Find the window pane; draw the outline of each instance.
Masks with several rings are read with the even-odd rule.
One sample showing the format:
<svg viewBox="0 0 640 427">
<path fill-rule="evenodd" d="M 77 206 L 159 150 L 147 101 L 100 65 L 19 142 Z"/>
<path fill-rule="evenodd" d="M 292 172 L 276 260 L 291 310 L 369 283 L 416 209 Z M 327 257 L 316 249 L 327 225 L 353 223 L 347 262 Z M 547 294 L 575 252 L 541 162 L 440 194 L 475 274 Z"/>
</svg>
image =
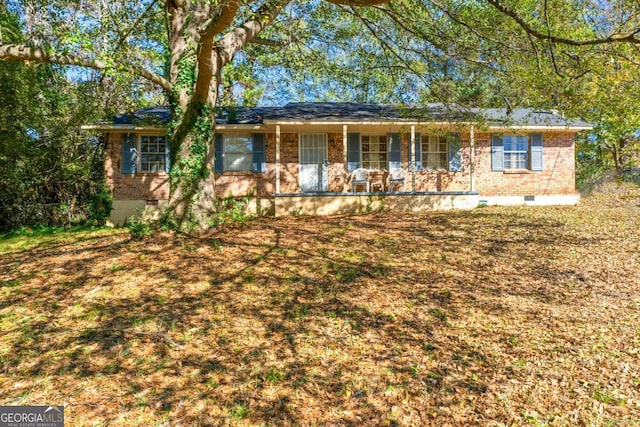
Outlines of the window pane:
<svg viewBox="0 0 640 427">
<path fill-rule="evenodd" d="M 429 169 L 448 169 L 448 144 L 446 138 L 447 137 L 431 135 L 427 136 L 426 135 L 422 137 L 422 156 L 421 160 L 424 168 Z"/>
<path fill-rule="evenodd" d="M 529 140 L 527 136 L 520 136 L 509 135 L 503 136 L 504 152 L 504 165 L 505 169 L 528 169 L 528 154 Z"/>
<path fill-rule="evenodd" d="M 364 168 L 375 169 L 383 169 L 387 167 L 388 151 L 387 137 L 383 135 L 378 136 L 376 135 L 368 135 L 362 136 L 362 146 L 361 144 L 363 166 Z"/>
<path fill-rule="evenodd" d="M 251 135 L 225 135 L 224 137 L 223 154 L 224 158 L 223 169 L 229 171 L 252 171 L 253 145 L 253 140 Z"/>
<path fill-rule="evenodd" d="M 247 135 L 225 135 L 225 144 L 224 149 L 225 153 L 248 153 L 252 152 L 252 137 Z"/>
<path fill-rule="evenodd" d="M 147 136 L 140 136 L 140 151 L 139 155 L 140 159 L 140 172 L 160 172 L 165 170 L 165 157 L 166 141 L 164 136 Z"/>
<path fill-rule="evenodd" d="M 225 162 L 225 170 L 234 171 L 244 171 L 251 170 L 251 157 L 245 154 L 226 153 L 224 158 Z"/>
</svg>

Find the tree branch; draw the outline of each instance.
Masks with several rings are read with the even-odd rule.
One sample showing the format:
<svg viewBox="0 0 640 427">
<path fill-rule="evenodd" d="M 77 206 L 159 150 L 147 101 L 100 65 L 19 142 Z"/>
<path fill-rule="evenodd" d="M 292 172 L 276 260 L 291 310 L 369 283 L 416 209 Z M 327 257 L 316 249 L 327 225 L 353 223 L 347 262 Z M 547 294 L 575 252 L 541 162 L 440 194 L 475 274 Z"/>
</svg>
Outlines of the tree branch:
<svg viewBox="0 0 640 427">
<path fill-rule="evenodd" d="M 200 31 L 200 40 L 198 44 L 197 61 L 197 78 L 193 95 L 192 100 L 198 103 L 204 104 L 209 98 L 214 74 L 218 73 L 224 64 L 220 62 L 220 58 L 216 55 L 214 64 L 214 41 L 215 37 L 229 26 L 232 22 L 240 6 L 239 2 L 235 0 L 227 0 L 216 8 L 216 15 L 209 20 L 204 29 Z"/>
<path fill-rule="evenodd" d="M 375 26 L 375 24 L 361 14 L 356 8 L 352 8 L 348 11 L 363 23 L 369 32 L 383 47 L 383 51 L 386 57 L 389 53 L 394 57 L 409 70 L 417 77 L 421 80 L 425 81 L 422 74 L 413 69 L 404 56 L 395 49 L 389 43 L 383 36 L 389 39 L 391 38 L 385 33 L 383 29 Z M 395 75 L 390 76 L 395 80 Z"/>
<path fill-rule="evenodd" d="M 9 61 L 18 61 L 22 62 L 29 61 L 62 65 L 72 65 L 104 71 L 108 68 L 105 62 L 95 59 L 88 59 L 72 54 L 66 54 L 50 53 L 41 48 L 35 47 L 30 47 L 23 45 L 9 44 L 7 45 L 0 45 L 0 60 Z M 129 70 L 130 73 L 137 75 L 155 84 L 168 91 L 170 91 L 172 87 L 171 83 L 161 76 L 136 64 L 131 64 Z"/>
<path fill-rule="evenodd" d="M 159 0 L 153 0 L 148 6 L 142 14 L 141 13 L 132 25 L 131 25 L 129 29 L 124 32 L 120 37 L 113 50 L 114 51 L 118 50 L 119 48 L 126 40 L 130 35 L 140 24 L 146 15 L 150 12 L 157 2 Z"/>
<path fill-rule="evenodd" d="M 543 40 L 548 40 L 549 42 L 574 46 L 585 46 L 618 43 L 625 43 L 640 44 L 640 37 L 638 39 L 639 29 L 627 34 L 623 34 L 615 33 L 603 38 L 584 40 L 576 40 L 553 36 L 550 33 L 544 34 L 534 29 L 522 18 L 517 13 L 501 3 L 499 0 L 485 0 L 502 13 L 512 18 L 525 32 L 538 39 Z"/>
<path fill-rule="evenodd" d="M 292 39 L 286 40 L 281 40 L 265 39 L 258 37 L 256 37 L 250 41 L 250 43 L 258 45 L 274 47 L 283 47 L 289 45 L 292 41 Z"/>
<path fill-rule="evenodd" d="M 387 3 L 391 0 L 326 0 L 330 3 L 338 5 L 357 7 L 374 6 Z"/>
<path fill-rule="evenodd" d="M 274 0 L 265 2 L 252 17 L 252 18 L 224 35 L 217 43 L 216 48 L 222 60 L 221 66 L 226 65 L 233 57 L 237 53 L 248 43 L 254 40 L 263 29 L 273 22 L 278 15 L 291 0 Z"/>
</svg>

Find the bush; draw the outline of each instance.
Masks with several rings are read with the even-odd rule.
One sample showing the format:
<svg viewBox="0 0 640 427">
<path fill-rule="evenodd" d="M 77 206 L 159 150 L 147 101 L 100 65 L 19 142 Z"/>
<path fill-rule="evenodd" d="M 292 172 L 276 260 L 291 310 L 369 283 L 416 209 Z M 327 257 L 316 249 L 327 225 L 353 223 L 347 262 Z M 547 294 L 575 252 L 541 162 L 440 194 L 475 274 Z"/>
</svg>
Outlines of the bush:
<svg viewBox="0 0 640 427">
<path fill-rule="evenodd" d="M 235 199 L 232 195 L 230 195 L 223 199 L 216 200 L 215 204 L 216 206 L 216 213 L 214 214 L 209 222 L 210 226 L 214 227 L 230 223 L 240 223 L 248 221 L 251 217 L 251 215 L 247 214 L 247 206 L 252 197 Z"/>
<path fill-rule="evenodd" d="M 148 221 L 144 220 L 139 216 L 133 216 L 128 218 L 125 227 L 129 230 L 130 234 L 131 240 L 137 241 L 142 240 L 153 233 L 153 230 Z"/>
<path fill-rule="evenodd" d="M 113 203 L 110 191 L 104 183 L 99 191 L 98 191 L 90 197 L 87 206 L 87 220 L 94 225 L 101 226 L 105 224 L 112 210 Z"/>
</svg>

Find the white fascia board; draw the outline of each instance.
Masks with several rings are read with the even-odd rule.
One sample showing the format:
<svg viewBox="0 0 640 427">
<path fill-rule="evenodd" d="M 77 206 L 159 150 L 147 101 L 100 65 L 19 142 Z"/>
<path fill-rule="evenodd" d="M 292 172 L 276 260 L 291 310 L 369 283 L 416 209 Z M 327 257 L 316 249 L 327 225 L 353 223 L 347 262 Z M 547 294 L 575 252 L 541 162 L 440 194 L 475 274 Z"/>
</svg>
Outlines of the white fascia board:
<svg viewBox="0 0 640 427">
<path fill-rule="evenodd" d="M 225 125 L 216 125 L 215 128 L 217 130 L 230 130 L 251 131 L 265 131 L 269 129 L 265 125 L 255 124 L 227 124 Z"/>
<path fill-rule="evenodd" d="M 299 126 L 303 125 L 318 126 L 325 126 L 330 125 L 334 126 L 351 125 L 390 125 L 405 126 L 410 125 L 425 126 L 464 125 L 471 125 L 474 123 L 468 122 L 450 122 L 404 121 L 278 121 L 264 120 L 264 125 Z"/>
<path fill-rule="evenodd" d="M 477 128 L 478 132 L 482 132 L 482 130 L 499 131 L 511 131 L 515 130 L 530 131 L 567 131 L 578 132 L 588 130 L 592 130 L 594 126 L 566 126 L 560 125 L 556 126 L 542 125 L 525 125 L 521 126 L 515 125 L 507 126 L 501 125 L 499 126 L 484 126 Z"/>
<path fill-rule="evenodd" d="M 80 127 L 83 130 L 118 131 L 160 131 L 158 132 L 166 131 L 167 127 L 165 126 L 146 126 L 124 125 L 84 125 Z M 259 130 L 266 131 L 267 127 L 263 125 L 257 125 L 253 124 L 249 125 L 241 124 L 234 124 L 230 125 L 216 125 L 215 130 L 233 130 L 254 131 Z"/>
<path fill-rule="evenodd" d="M 156 126 L 146 126 L 124 125 L 101 125 L 85 125 L 81 126 L 81 130 L 87 130 L 110 131 L 127 131 L 129 132 L 134 131 L 150 131 L 161 132 L 166 131 L 166 127 Z"/>
<path fill-rule="evenodd" d="M 407 126 L 411 125 L 427 127 L 432 126 L 436 127 L 449 126 L 480 126 L 476 129 L 481 132 L 482 129 L 495 130 L 529 130 L 552 131 L 581 131 L 593 129 L 593 126 L 568 126 L 560 125 L 556 126 L 544 125 L 514 125 L 506 126 L 502 125 L 496 126 L 484 126 L 475 122 L 444 122 L 422 121 L 278 121 L 264 120 L 264 125 L 299 126 L 326 126 L 330 125 L 337 126 L 346 125 L 359 126 L 376 125 Z"/>
</svg>

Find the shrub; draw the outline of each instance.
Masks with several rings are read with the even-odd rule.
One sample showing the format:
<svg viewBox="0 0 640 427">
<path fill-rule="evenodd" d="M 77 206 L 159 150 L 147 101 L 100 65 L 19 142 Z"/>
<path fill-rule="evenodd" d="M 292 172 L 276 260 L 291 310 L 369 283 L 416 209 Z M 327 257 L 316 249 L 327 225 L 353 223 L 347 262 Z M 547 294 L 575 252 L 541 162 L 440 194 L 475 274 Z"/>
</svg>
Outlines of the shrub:
<svg viewBox="0 0 640 427">
<path fill-rule="evenodd" d="M 125 227 L 129 230 L 131 239 L 135 241 L 141 240 L 150 235 L 153 231 L 152 227 L 150 226 L 149 222 L 143 219 L 139 216 L 133 216 L 128 218 Z"/>
</svg>

